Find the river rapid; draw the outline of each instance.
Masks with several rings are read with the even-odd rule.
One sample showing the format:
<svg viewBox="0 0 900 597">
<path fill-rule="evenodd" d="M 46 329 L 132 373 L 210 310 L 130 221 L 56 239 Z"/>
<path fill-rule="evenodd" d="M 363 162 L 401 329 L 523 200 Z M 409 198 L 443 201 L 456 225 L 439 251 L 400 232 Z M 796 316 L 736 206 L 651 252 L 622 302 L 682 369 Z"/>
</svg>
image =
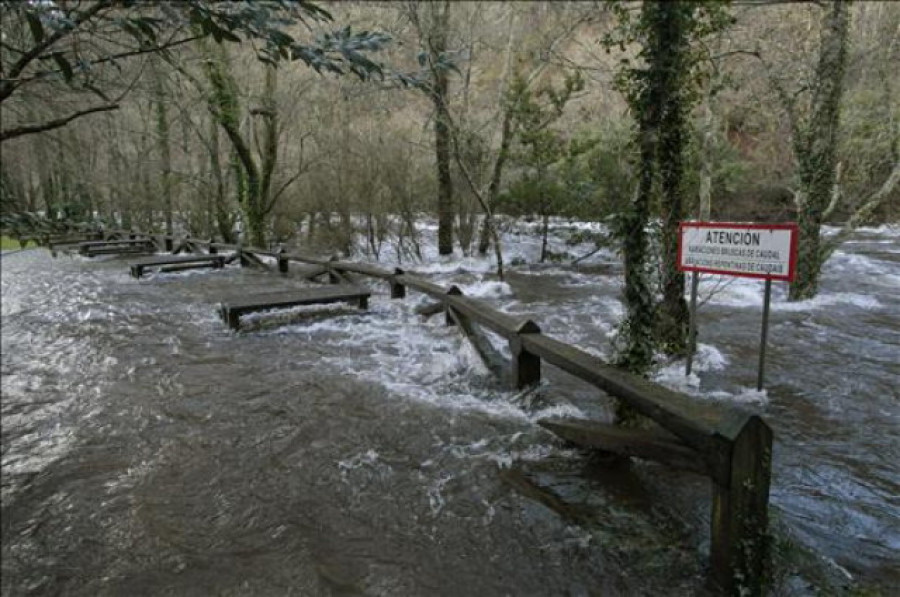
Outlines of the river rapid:
<svg viewBox="0 0 900 597">
<path fill-rule="evenodd" d="M 403 301 L 390 300 L 387 285 L 371 281 L 370 309 L 308 308 L 250 320 L 239 334 L 229 331 L 215 312 L 218 302 L 257 291 L 306 286 L 301 279 L 233 267 L 132 279 L 125 259 L 60 256 L 38 249 L 2 255 L 2 595 L 706 595 L 710 482 L 652 464 L 611 462 L 567 447 L 537 425 L 542 418 L 564 416 L 609 417 L 611 403 L 596 390 L 548 366 L 540 392 L 510 392 L 493 379 L 458 330 L 415 313 L 428 300 L 412 291 Z M 793 596 L 864 587 L 889 595 L 900 583 L 900 233 L 885 227 L 857 233 L 826 265 L 818 298 L 787 304 L 783 285 L 775 283 L 769 334 L 766 392 L 755 392 L 763 283 L 709 276 L 701 282 L 700 347 L 693 376 L 684 378 L 683 362 L 660 363 L 654 378 L 701 400 L 725 401 L 761 414 L 775 431 L 772 525 L 775 536 L 772 594 Z M 472 258 L 434 259 L 431 265 L 403 264 L 443 285 L 453 284 L 509 313 L 534 316 L 545 333 L 608 357 L 622 315 L 620 258 L 604 250 L 578 264 L 518 265 L 499 283 L 485 261 Z M 505 239 L 512 255 L 532 263 L 540 242 L 526 231 L 510 231 Z M 581 255 L 590 248 L 564 242 L 580 225 L 556 224 L 552 248 Z"/>
</svg>

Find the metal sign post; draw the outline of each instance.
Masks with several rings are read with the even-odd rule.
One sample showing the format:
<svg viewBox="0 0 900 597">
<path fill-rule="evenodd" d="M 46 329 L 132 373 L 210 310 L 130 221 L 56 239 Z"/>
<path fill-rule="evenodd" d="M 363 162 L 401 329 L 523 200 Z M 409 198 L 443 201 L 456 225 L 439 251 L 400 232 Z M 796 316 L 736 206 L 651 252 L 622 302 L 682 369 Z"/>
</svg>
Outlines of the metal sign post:
<svg viewBox="0 0 900 597">
<path fill-rule="evenodd" d="M 764 381 L 765 356 L 772 280 L 793 281 L 795 275 L 798 239 L 798 227 L 796 223 L 764 224 L 715 222 L 682 222 L 679 238 L 678 255 L 678 270 L 692 272 L 690 311 L 689 342 L 685 373 L 690 375 L 696 350 L 698 272 L 764 279 L 765 284 L 761 338 L 757 384 L 757 390 L 762 392 Z"/>
<path fill-rule="evenodd" d="M 764 370 L 768 325 L 771 290 L 772 281 L 771 278 L 766 278 L 765 283 L 763 310 L 761 338 L 759 360 L 757 384 L 757 391 L 762 391 L 764 380 Z"/>
<path fill-rule="evenodd" d="M 693 360 L 696 350 L 696 323 L 697 297 L 699 281 L 699 272 L 692 272 L 691 285 L 690 312 L 689 327 L 688 350 L 686 365 L 685 375 L 690 376 L 692 368 Z"/>
</svg>

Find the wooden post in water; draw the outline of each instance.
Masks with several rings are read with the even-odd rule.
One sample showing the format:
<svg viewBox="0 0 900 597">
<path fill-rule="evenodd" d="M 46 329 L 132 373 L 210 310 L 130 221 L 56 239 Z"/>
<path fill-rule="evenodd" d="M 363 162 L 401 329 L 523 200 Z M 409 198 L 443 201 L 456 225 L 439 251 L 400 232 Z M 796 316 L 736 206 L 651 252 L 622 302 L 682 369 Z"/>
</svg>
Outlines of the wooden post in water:
<svg viewBox="0 0 900 597">
<path fill-rule="evenodd" d="M 391 299 L 403 299 L 406 295 L 406 287 L 396 281 L 396 277 L 404 275 L 404 270 L 399 268 L 395 268 L 393 277 L 389 280 L 390 286 L 390 295 Z"/>
<path fill-rule="evenodd" d="M 278 271 L 283 274 L 287 274 L 289 270 L 289 264 L 284 246 L 279 246 L 277 253 L 277 259 Z"/>
<path fill-rule="evenodd" d="M 447 326 L 452 326 L 456 325 L 456 323 L 451 315 L 449 311 L 449 305 L 445 303 L 444 309 L 445 313 L 445 322 Z M 455 285 L 452 285 L 446 294 L 452 296 L 461 296 L 464 294 L 459 287 Z"/>
<path fill-rule="evenodd" d="M 730 444 L 730 454 L 726 453 L 723 466 L 727 472 L 718 479 L 713 478 L 713 498 L 711 522 L 711 579 L 730 595 L 762 596 L 764 570 L 768 554 L 768 506 L 771 471 L 773 433 L 767 424 L 758 416 L 741 415 L 717 433 L 725 445 Z M 728 487 L 722 483 L 727 480 Z"/>
<path fill-rule="evenodd" d="M 525 350 L 522 342 L 521 335 L 526 334 L 537 334 L 541 333 L 540 327 L 531 319 L 523 322 L 516 330 L 516 334 L 509 339 L 509 346 L 512 358 L 511 380 L 514 387 L 520 389 L 540 383 L 541 375 L 541 361 L 540 357 Z"/>
</svg>

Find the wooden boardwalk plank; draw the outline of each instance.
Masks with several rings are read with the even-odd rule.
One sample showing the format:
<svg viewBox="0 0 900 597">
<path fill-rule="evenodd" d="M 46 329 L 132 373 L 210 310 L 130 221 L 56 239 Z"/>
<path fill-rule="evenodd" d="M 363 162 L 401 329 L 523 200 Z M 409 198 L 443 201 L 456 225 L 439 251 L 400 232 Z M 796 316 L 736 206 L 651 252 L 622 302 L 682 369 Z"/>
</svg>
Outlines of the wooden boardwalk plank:
<svg viewBox="0 0 900 597">
<path fill-rule="evenodd" d="M 144 270 L 149 268 L 158 267 L 166 271 L 178 271 L 186 269 L 191 269 L 207 267 L 216 268 L 220 268 L 224 267 L 225 259 L 223 255 L 194 254 L 177 256 L 167 255 L 148 257 L 129 263 L 130 271 L 132 276 L 139 278 L 143 275 Z"/>
<path fill-rule="evenodd" d="M 151 245 L 134 245 L 130 246 L 104 247 L 92 248 L 80 251 L 82 255 L 89 257 L 108 255 L 129 255 L 150 253 L 155 252 L 156 248 Z"/>
<path fill-rule="evenodd" d="M 724 479 L 728 474 L 729 468 L 725 462 L 728 451 L 728 441 L 717 433 L 717 426 L 723 422 L 724 413 L 713 405 L 702 403 L 683 394 L 673 391 L 653 382 L 631 374 L 583 351 L 559 341 L 540 334 L 523 336 L 523 343 L 528 351 L 539 356 L 546 361 L 592 384 L 613 396 L 623 399 L 640 413 L 650 418 L 701 454 L 709 466 L 713 478 Z"/>
<path fill-rule="evenodd" d="M 561 420 L 540 420 L 539 425 L 564 439 L 577 445 L 664 463 L 672 467 L 705 475 L 709 474 L 704 462 L 695 451 L 664 432 L 638 429 L 628 429 L 592 420 L 576 419 L 565 419 Z"/>
<path fill-rule="evenodd" d="M 510 368 L 508 361 L 493 347 L 488 338 L 476 332 L 470 319 L 452 307 L 448 309 L 448 314 L 462 331 L 466 336 L 489 371 L 496 377 L 501 380 L 506 380 L 507 374 Z"/>
<path fill-rule="evenodd" d="M 368 290 L 356 286 L 344 285 L 298 289 L 292 291 L 254 295 L 241 300 L 237 300 L 220 304 L 220 315 L 232 329 L 238 329 L 241 316 L 249 313 L 274 309 L 315 304 L 325 304 L 339 302 L 358 302 L 360 308 L 365 310 L 368 306 L 368 299 L 371 294 Z"/>
<path fill-rule="evenodd" d="M 109 241 L 87 241 L 78 244 L 78 249 L 81 254 L 90 257 L 102 255 L 129 254 L 150 252 L 155 251 L 156 247 L 152 240 L 145 238 L 141 239 L 124 239 Z"/>
</svg>

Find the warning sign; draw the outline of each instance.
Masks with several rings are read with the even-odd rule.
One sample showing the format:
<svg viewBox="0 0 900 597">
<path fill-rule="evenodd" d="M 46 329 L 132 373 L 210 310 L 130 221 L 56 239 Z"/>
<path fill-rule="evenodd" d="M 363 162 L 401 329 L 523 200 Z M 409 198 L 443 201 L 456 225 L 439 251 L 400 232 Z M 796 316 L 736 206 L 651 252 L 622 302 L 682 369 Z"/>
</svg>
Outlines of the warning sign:
<svg viewBox="0 0 900 597">
<path fill-rule="evenodd" d="M 683 271 L 691 271 L 788 281 L 794 280 L 798 233 L 797 223 L 771 224 L 755 224 L 716 222 L 682 222 L 680 227 L 678 267 Z"/>
</svg>

